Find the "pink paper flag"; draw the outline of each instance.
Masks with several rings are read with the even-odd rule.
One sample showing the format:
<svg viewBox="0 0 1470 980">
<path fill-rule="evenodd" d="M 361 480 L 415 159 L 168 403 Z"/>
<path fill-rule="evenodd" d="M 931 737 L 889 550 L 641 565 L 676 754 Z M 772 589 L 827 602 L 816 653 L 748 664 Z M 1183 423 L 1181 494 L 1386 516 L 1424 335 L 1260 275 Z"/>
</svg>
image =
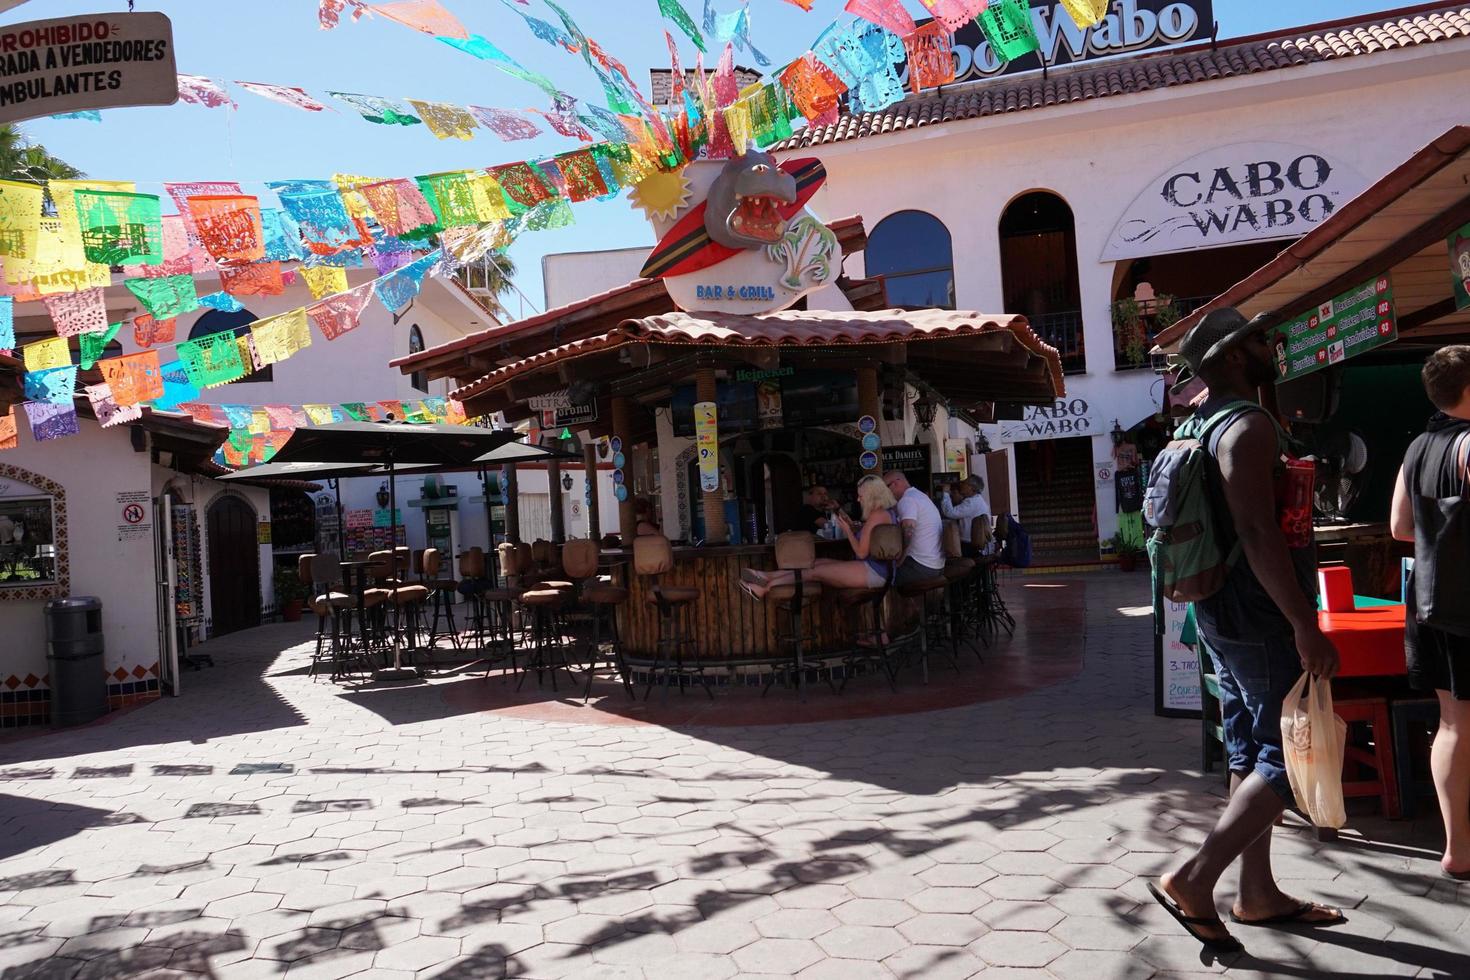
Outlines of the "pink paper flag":
<svg viewBox="0 0 1470 980">
<path fill-rule="evenodd" d="M 476 106 L 471 105 L 469 110 L 484 128 L 491 130 L 496 136 L 505 141 L 514 141 L 534 138 L 541 134 L 540 127 L 520 113 L 513 110 Z"/>
<path fill-rule="evenodd" d="M 988 6 L 988 0 L 919 0 L 936 19 L 952 32 L 957 31 L 972 20 Z"/>
<path fill-rule="evenodd" d="M 916 26 L 914 19 L 903 6 L 902 0 L 848 0 L 844 8 L 848 12 L 878 25 L 901 37 L 911 33 Z"/>
<path fill-rule="evenodd" d="M 211 108 L 221 107 L 238 108 L 221 83 L 211 78 L 179 73 L 178 82 L 179 97 L 181 101 Z"/>
<path fill-rule="evenodd" d="M 236 84 L 257 95 L 288 106 L 311 112 L 332 111 L 329 107 L 317 101 L 301 88 L 254 82 L 237 81 Z"/>
<path fill-rule="evenodd" d="M 108 324 L 103 287 L 96 287 L 76 292 L 47 294 L 42 297 L 59 337 L 72 337 L 82 333 L 96 333 L 106 331 Z"/>
<path fill-rule="evenodd" d="M 374 282 L 368 282 L 346 292 L 330 297 L 308 307 L 307 312 L 327 340 L 331 341 L 356 328 L 360 322 L 360 316 L 373 295 Z"/>
<path fill-rule="evenodd" d="M 215 267 L 214 260 L 197 240 L 191 242 L 183 214 L 162 215 L 162 238 L 164 259 L 160 264 L 151 266 L 143 265 L 123 267 L 126 278 L 165 278 L 177 275 L 211 272 Z"/>
<path fill-rule="evenodd" d="M 470 36 L 463 24 L 436 0 L 399 0 L 399 2 L 374 4 L 369 8 L 373 13 L 381 15 L 413 29 L 434 36 L 450 37 L 461 40 L 468 40 Z"/>
</svg>

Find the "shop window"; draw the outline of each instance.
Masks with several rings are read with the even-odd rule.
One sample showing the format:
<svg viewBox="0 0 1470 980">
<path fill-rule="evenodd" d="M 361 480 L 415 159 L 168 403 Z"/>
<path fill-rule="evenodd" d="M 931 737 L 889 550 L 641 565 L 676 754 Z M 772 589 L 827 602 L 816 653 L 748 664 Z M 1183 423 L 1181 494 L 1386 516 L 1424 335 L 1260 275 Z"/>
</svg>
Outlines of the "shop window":
<svg viewBox="0 0 1470 980">
<path fill-rule="evenodd" d="M 1058 350 L 1066 373 L 1081 372 L 1086 370 L 1074 217 L 1065 200 L 1050 192 L 1036 191 L 1021 195 L 1004 210 L 999 223 L 999 239 L 1005 312 L 1025 315 L 1038 336 Z"/>
<path fill-rule="evenodd" d="M 250 332 L 250 324 L 260 318 L 246 308 L 233 312 L 214 310 L 208 310 L 199 317 L 191 328 L 188 339 L 193 339 L 225 331 L 233 331 L 236 337 L 248 336 Z M 230 383 L 241 384 L 273 381 L 273 365 L 268 365 Z"/>
<path fill-rule="evenodd" d="M 869 276 L 884 275 L 888 300 L 892 306 L 912 309 L 933 307 L 955 309 L 955 291 L 951 234 L 941 220 L 926 212 L 910 210 L 893 213 L 880 221 L 869 235 L 865 251 L 866 272 Z"/>
<path fill-rule="evenodd" d="M 49 599 L 65 595 L 69 588 L 66 546 L 65 492 L 59 484 L 19 468 L 0 464 L 0 600 Z"/>
<path fill-rule="evenodd" d="M 426 348 L 421 330 L 417 324 L 412 324 L 409 329 L 408 344 L 410 355 L 421 352 Z M 414 371 L 410 376 L 410 382 L 413 388 L 424 392 L 428 392 L 428 381 L 425 371 Z"/>
</svg>

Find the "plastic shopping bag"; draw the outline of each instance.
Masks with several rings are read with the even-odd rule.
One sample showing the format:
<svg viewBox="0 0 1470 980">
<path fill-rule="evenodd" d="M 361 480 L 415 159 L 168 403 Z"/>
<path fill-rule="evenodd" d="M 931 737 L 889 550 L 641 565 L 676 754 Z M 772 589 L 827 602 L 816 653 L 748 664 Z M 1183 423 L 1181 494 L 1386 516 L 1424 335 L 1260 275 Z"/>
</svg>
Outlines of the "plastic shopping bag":
<svg viewBox="0 0 1470 980">
<path fill-rule="evenodd" d="M 1347 724 L 1333 710 L 1330 681 L 1304 673 L 1284 700 L 1281 722 L 1286 771 L 1299 808 L 1320 828 L 1341 828 L 1346 821 L 1342 782 Z"/>
</svg>

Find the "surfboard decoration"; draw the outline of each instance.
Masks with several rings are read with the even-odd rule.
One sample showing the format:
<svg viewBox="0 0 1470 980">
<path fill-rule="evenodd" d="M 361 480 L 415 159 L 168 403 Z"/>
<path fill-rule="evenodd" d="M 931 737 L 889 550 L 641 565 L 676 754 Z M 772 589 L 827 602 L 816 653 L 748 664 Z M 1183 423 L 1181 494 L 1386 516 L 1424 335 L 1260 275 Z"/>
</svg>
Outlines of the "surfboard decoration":
<svg viewBox="0 0 1470 980">
<path fill-rule="evenodd" d="M 826 179 L 825 167 L 817 158 L 787 160 L 775 165 L 765 154 L 752 153 L 732 161 L 711 188 L 708 196 L 680 217 L 651 252 L 640 274 L 646 278 L 663 278 L 686 275 L 708 269 L 746 250 L 779 243 L 790 221 L 800 213 Z M 786 199 L 782 177 L 794 182 L 794 194 Z M 725 214 L 709 211 L 712 200 Z"/>
</svg>

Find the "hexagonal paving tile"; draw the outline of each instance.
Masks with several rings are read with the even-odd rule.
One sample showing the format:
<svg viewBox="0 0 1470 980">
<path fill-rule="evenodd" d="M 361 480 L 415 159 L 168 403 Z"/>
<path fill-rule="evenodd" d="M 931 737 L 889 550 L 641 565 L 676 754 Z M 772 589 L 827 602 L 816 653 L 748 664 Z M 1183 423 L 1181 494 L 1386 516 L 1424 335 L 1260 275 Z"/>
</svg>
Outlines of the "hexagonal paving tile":
<svg viewBox="0 0 1470 980">
<path fill-rule="evenodd" d="M 916 915 L 915 910 L 904 902 L 888 899 L 854 899 L 838 906 L 831 911 L 842 924 L 874 926 L 894 926 Z"/>
<path fill-rule="evenodd" d="M 778 938 L 763 938 L 734 952 L 732 956 L 737 966 L 744 971 L 755 974 L 771 974 L 789 976 L 821 960 L 824 954 L 822 948 L 810 941 Z"/>
<path fill-rule="evenodd" d="M 1020 932 L 997 930 L 986 934 L 969 947 L 970 951 L 992 966 L 1043 967 L 1067 951 L 1065 947 L 1046 934 L 1034 932 Z"/>
<path fill-rule="evenodd" d="M 975 916 L 995 930 L 1047 932 L 1065 917 L 1063 913 L 1050 904 L 1037 902 L 1021 902 L 1006 900 L 996 900 L 976 911 Z"/>
<path fill-rule="evenodd" d="M 905 938 L 894 929 L 878 927 L 843 925 L 816 938 L 816 942 L 828 955 L 843 959 L 881 961 L 906 945 Z"/>
</svg>

